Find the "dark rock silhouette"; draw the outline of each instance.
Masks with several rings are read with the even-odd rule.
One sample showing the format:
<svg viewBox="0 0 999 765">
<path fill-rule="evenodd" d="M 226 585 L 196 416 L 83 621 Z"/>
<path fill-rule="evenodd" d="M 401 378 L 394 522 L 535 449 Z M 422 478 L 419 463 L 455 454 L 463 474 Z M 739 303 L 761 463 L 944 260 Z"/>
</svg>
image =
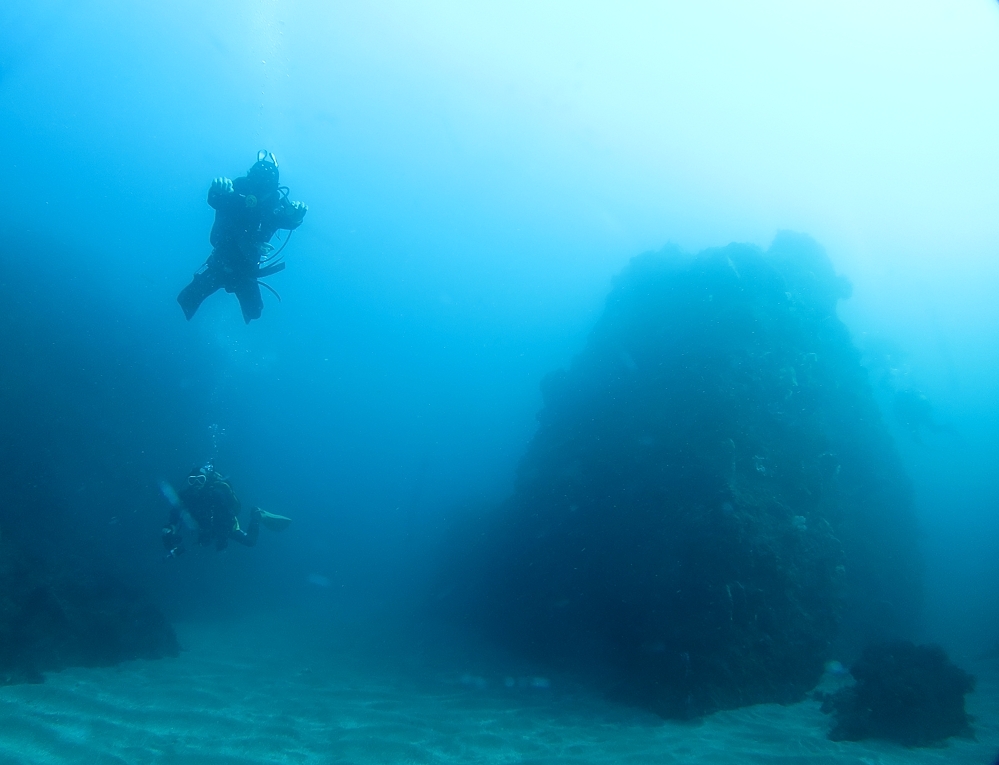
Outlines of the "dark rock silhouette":
<svg viewBox="0 0 999 765">
<path fill-rule="evenodd" d="M 568 369 L 545 378 L 539 428 L 520 466 L 515 494 L 501 508 L 453 536 L 454 556 L 440 602 L 526 653 L 602 676 L 618 694 L 675 718 L 760 702 L 793 702 L 815 685 L 835 642 L 856 644 L 905 631 L 917 613 L 920 595 L 916 529 L 910 489 L 847 331 L 835 314 L 837 300 L 849 294 L 849 283 L 837 276 L 823 251 L 808 237 L 782 233 L 767 252 L 736 244 L 690 256 L 673 249 L 636 257 L 618 279 L 586 347 Z"/>
<path fill-rule="evenodd" d="M 71 576 L 65 570 L 55 574 L 39 561 L 30 561 L 5 539 L 0 544 L 0 685 L 21 682 L 42 682 L 42 672 L 59 670 L 72 666 L 108 666 L 130 659 L 175 656 L 179 651 L 176 635 L 160 611 L 140 593 L 108 576 Z"/>
<path fill-rule="evenodd" d="M 10 230 L 15 247 L 26 256 L 9 262 L 0 277 L 0 300 L 5 308 L 6 331 L 0 337 L 0 463 L 0 683 L 40 678 L 41 673 L 73 665 L 102 665 L 137 657 L 175 654 L 176 636 L 144 592 L 154 593 L 158 603 L 180 596 L 161 585 L 148 561 L 159 552 L 149 534 L 163 513 L 153 480 L 178 452 L 192 451 L 211 364 L 200 352 L 181 364 L 182 354 L 154 320 L 124 314 L 109 282 L 81 250 L 64 247 L 38 230 L 30 236 Z M 180 370 L 190 368 L 190 384 L 180 388 Z"/>
<path fill-rule="evenodd" d="M 975 678 L 952 664 L 938 645 L 917 646 L 907 641 L 894 641 L 868 647 L 850 670 L 857 682 L 825 698 L 822 711 L 836 715 L 836 723 L 829 735 L 830 739 L 857 741 L 870 738 L 887 739 L 909 747 L 938 745 L 950 736 L 972 736 L 971 719 L 965 710 L 965 695 L 974 690 Z"/>
</svg>

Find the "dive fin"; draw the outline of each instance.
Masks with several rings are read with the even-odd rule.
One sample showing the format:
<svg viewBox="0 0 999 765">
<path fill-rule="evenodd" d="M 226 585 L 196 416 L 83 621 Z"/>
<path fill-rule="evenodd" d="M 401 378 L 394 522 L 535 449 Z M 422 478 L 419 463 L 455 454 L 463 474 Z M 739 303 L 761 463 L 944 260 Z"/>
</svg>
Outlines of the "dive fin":
<svg viewBox="0 0 999 765">
<path fill-rule="evenodd" d="M 286 529 L 291 524 L 291 519 L 287 517 L 263 511 L 258 508 L 257 511 L 259 514 L 261 523 L 270 530 L 279 531 Z"/>
</svg>

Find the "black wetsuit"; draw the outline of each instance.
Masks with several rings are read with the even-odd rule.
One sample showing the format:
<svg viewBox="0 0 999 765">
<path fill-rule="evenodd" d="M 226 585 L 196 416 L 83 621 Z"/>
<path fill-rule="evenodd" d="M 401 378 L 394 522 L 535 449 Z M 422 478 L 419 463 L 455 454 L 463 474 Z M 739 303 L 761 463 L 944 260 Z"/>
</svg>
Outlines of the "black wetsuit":
<svg viewBox="0 0 999 765">
<path fill-rule="evenodd" d="M 213 250 L 208 260 L 177 298 L 187 318 L 191 319 L 204 299 L 220 288 L 235 294 L 239 302 L 246 323 L 261 316 L 263 304 L 258 280 L 260 276 L 280 270 L 283 266 L 260 270 L 260 260 L 265 246 L 279 229 L 292 230 L 301 225 L 305 212 L 304 208 L 294 206 L 275 185 L 269 188 L 256 183 L 248 175 L 232 181 L 232 191 L 213 184 L 208 193 L 208 204 L 217 211 L 210 237 Z"/>
<path fill-rule="evenodd" d="M 216 474 L 208 478 L 204 486 L 189 486 L 180 492 L 179 499 L 183 509 L 187 511 L 196 524 L 199 544 L 204 546 L 213 542 L 218 550 L 225 549 L 230 539 L 251 548 L 255 545 L 258 537 L 260 518 L 258 512 L 251 512 L 248 529 L 244 531 L 239 527 L 238 518 L 241 505 L 229 483 Z M 181 507 L 173 507 L 170 516 L 170 526 L 176 535 L 180 533 Z"/>
</svg>

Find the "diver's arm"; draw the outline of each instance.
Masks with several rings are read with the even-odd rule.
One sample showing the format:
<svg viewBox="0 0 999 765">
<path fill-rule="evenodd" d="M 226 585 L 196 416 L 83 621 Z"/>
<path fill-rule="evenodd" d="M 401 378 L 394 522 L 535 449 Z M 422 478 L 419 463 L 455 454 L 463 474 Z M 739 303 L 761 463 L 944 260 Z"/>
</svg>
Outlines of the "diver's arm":
<svg viewBox="0 0 999 765">
<path fill-rule="evenodd" d="M 214 209 L 218 210 L 222 204 L 234 194 L 233 182 L 229 179 L 224 177 L 214 179 L 208 193 L 207 202 Z"/>
<path fill-rule="evenodd" d="M 301 225 L 308 210 L 308 206 L 301 202 L 290 202 L 283 200 L 281 206 L 275 210 L 275 224 L 278 229 L 293 230 L 297 228 Z"/>
</svg>

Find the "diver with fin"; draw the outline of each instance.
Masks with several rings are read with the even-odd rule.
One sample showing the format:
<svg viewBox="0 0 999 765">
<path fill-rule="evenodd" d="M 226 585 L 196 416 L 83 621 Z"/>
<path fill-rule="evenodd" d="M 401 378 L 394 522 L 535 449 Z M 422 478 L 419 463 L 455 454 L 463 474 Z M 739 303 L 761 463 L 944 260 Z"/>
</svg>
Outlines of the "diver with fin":
<svg viewBox="0 0 999 765">
<path fill-rule="evenodd" d="M 248 527 L 244 531 L 237 520 L 242 506 L 229 482 L 209 464 L 200 468 L 195 467 L 188 477 L 188 485 L 178 494 L 166 482 L 160 486 L 171 507 L 168 524 L 162 528 L 162 541 L 169 559 L 184 553 L 183 530 L 185 526 L 196 532 L 199 545 L 206 546 L 213 543 L 218 551 L 225 549 L 231 540 L 248 547 L 255 546 L 261 524 L 272 530 L 280 531 L 288 527 L 292 519 L 263 511 L 258 506 L 251 509 Z"/>
<path fill-rule="evenodd" d="M 257 155 L 257 160 L 244 176 L 231 180 L 225 177 L 215 178 L 209 190 L 207 202 L 216 212 L 210 238 L 212 253 L 177 299 L 189 321 L 205 299 L 219 289 L 236 294 L 245 323 L 260 317 L 263 306 L 260 287 L 264 286 L 277 294 L 272 288 L 259 280 L 283 270 L 286 264 L 279 258 L 284 246 L 275 251 L 269 242 L 279 229 L 292 231 L 300 226 L 308 209 L 304 203 L 289 201 L 287 188 L 279 185 L 278 162 L 272 153 L 262 149 Z"/>
</svg>

